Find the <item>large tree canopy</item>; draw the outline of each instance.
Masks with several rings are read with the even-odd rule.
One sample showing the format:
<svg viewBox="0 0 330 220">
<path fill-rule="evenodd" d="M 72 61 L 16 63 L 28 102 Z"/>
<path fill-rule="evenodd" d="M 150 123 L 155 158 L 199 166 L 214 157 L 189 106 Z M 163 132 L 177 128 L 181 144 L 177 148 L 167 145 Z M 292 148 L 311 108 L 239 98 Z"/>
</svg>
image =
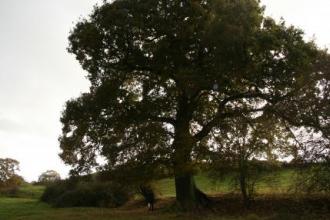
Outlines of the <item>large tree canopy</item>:
<svg viewBox="0 0 330 220">
<path fill-rule="evenodd" d="M 265 17 L 258 1 L 253 0 L 118 0 L 97 6 L 89 17 L 77 23 L 70 35 L 69 52 L 74 54 L 88 75 L 91 85 L 89 92 L 76 99 L 68 101 L 62 116 L 63 133 L 60 139 L 62 152 L 61 158 L 79 173 L 88 172 L 92 166 L 97 166 L 97 156 L 103 156 L 106 162 L 104 168 L 110 170 L 122 166 L 135 164 L 146 170 L 165 165 L 172 171 L 175 177 L 176 193 L 179 204 L 186 208 L 193 207 L 199 202 L 199 192 L 196 188 L 192 177 L 194 170 L 193 159 L 202 156 L 197 154 L 210 146 L 209 141 L 214 132 L 223 131 L 230 126 L 236 126 L 234 119 L 241 118 L 252 123 L 260 117 L 266 118 L 265 123 L 271 121 L 274 126 L 291 127 L 307 126 L 325 135 L 329 135 L 329 103 L 329 79 L 329 57 L 326 51 L 321 50 L 312 42 L 304 42 L 302 31 L 293 27 L 287 27 L 284 22 L 277 23 L 270 18 Z"/>
</svg>

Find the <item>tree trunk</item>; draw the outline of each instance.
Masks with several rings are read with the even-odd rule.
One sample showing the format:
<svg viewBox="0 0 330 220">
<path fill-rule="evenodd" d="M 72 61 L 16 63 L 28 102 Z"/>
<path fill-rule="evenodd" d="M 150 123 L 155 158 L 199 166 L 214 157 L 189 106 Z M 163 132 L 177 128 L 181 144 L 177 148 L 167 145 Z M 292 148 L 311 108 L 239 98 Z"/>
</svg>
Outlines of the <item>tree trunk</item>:
<svg viewBox="0 0 330 220">
<path fill-rule="evenodd" d="M 192 149 L 195 143 L 189 133 L 185 133 L 185 135 L 179 135 L 177 139 L 174 140 L 175 151 L 174 162 L 175 186 L 176 192 L 176 197 L 177 203 L 180 209 L 184 211 L 192 211 L 197 209 L 195 208 L 206 207 L 209 205 L 210 201 L 206 195 L 197 188 L 194 179 L 194 168 L 193 164 L 191 160 L 191 155 Z"/>
<path fill-rule="evenodd" d="M 250 206 L 250 197 L 248 193 L 247 186 L 247 179 L 246 181 L 247 173 L 247 166 L 245 161 L 241 159 L 239 167 L 239 173 L 240 171 L 239 179 L 240 187 L 242 195 L 243 203 L 246 208 L 249 208 Z"/>
<path fill-rule="evenodd" d="M 186 211 L 195 209 L 198 205 L 196 193 L 196 187 L 193 174 L 194 174 L 193 165 L 190 156 L 192 147 L 190 145 L 191 143 L 188 138 L 180 138 L 180 141 L 176 140 L 175 143 L 175 153 L 174 168 L 175 180 L 176 198 L 178 205 L 182 210 Z"/>
<path fill-rule="evenodd" d="M 190 121 L 192 117 L 193 112 L 188 100 L 184 97 L 182 97 L 179 103 L 176 123 L 175 126 L 175 136 L 173 144 L 174 152 L 173 165 L 174 169 L 175 181 L 176 197 L 177 203 L 180 209 L 184 211 L 191 211 L 201 206 L 206 206 L 207 200 L 208 202 L 207 196 L 198 189 L 195 184 L 194 177 L 194 168 L 193 164 L 191 160 L 191 155 L 193 148 L 197 143 L 190 133 Z"/>
<path fill-rule="evenodd" d="M 196 193 L 196 188 L 193 175 L 188 173 L 186 174 L 177 175 L 175 176 L 175 180 L 176 198 L 177 202 L 181 209 L 186 210 L 192 210 L 198 206 L 198 203 Z"/>
<path fill-rule="evenodd" d="M 198 210 L 201 208 L 207 208 L 211 204 L 211 200 L 207 197 L 207 195 L 198 189 L 195 184 L 194 177 L 194 176 L 190 174 L 185 174 L 187 175 L 176 176 L 175 179 L 176 197 L 177 203 L 180 209 L 184 211 L 191 211 Z"/>
<path fill-rule="evenodd" d="M 240 178 L 240 185 L 242 196 L 243 202 L 245 207 L 248 208 L 249 208 L 250 204 L 249 196 L 248 195 L 247 191 L 246 180 L 244 175 L 241 175 Z"/>
</svg>

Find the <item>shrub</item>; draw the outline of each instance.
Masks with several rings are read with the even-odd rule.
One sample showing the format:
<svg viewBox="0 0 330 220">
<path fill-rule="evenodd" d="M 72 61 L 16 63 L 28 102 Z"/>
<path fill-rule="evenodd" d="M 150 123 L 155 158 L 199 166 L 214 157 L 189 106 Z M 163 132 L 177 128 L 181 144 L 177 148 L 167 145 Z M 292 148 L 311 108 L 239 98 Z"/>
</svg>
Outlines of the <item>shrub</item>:
<svg viewBox="0 0 330 220">
<path fill-rule="evenodd" d="M 65 193 L 65 192 L 74 188 L 74 187 L 73 183 L 68 180 L 62 180 L 64 181 L 59 181 L 55 183 L 53 183 L 47 186 L 44 192 L 41 197 L 41 201 L 52 204 L 56 203 L 56 201 L 58 198 L 60 196 Z"/>
<path fill-rule="evenodd" d="M 1 196 L 10 197 L 17 197 L 18 195 L 19 189 L 21 185 L 25 182 L 23 178 L 20 176 L 15 174 L 9 178 L 4 182 L 1 182 L 0 180 L 0 194 Z"/>
<path fill-rule="evenodd" d="M 127 202 L 131 195 L 130 190 L 129 190 L 121 185 L 111 182 L 88 182 L 82 181 L 73 183 L 71 179 L 66 181 L 62 181 L 55 184 L 49 185 L 46 189 L 41 199 L 43 201 L 51 204 L 56 207 L 79 207 L 83 206 L 96 207 L 117 207 L 122 205 Z"/>
<path fill-rule="evenodd" d="M 17 197 L 19 191 L 19 187 L 15 186 L 14 187 L 10 187 L 0 188 L 0 194 L 1 196 L 10 197 Z"/>
</svg>

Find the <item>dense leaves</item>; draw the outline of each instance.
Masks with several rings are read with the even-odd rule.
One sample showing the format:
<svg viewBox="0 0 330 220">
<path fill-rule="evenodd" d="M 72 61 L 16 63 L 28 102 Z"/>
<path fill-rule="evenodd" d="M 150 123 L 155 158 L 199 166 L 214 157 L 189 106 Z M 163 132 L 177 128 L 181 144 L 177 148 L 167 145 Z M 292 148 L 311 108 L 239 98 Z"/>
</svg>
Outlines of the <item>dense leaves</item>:
<svg viewBox="0 0 330 220">
<path fill-rule="evenodd" d="M 62 152 L 60 156 L 68 164 L 74 166 L 74 172 L 83 173 L 89 172 L 91 167 L 99 167 L 106 170 L 114 170 L 125 165 L 138 164 L 153 170 L 166 165 L 176 178 L 177 197 L 180 203 L 185 205 L 196 197 L 194 182 L 191 177 L 194 171 L 193 158 L 203 158 L 211 144 L 205 144 L 216 131 L 226 132 L 228 128 L 234 128 L 241 123 L 234 121 L 240 118 L 253 123 L 257 122 L 284 130 L 303 126 L 312 128 L 329 138 L 329 57 L 326 51 L 321 50 L 312 42 L 304 42 L 302 31 L 292 27 L 287 27 L 284 22 L 277 23 L 270 18 L 264 17 L 263 10 L 255 0 L 145 0 L 118 0 L 113 2 L 96 6 L 89 18 L 79 21 L 71 33 L 69 49 L 87 72 L 91 87 L 89 92 L 76 99 L 68 101 L 62 116 L 63 133 L 60 139 Z M 223 140 L 218 138 L 217 144 L 221 145 Z"/>
<path fill-rule="evenodd" d="M 17 171 L 19 171 L 19 163 L 17 160 L 9 158 L 1 159 L 0 157 L 0 187 L 14 187 L 19 185 L 23 183 L 24 181 L 22 178 L 17 175 Z"/>
<path fill-rule="evenodd" d="M 131 194 L 129 190 L 123 186 L 115 183 L 110 182 L 106 182 L 88 181 L 68 179 L 69 180 L 59 181 L 55 184 L 54 183 L 47 186 L 41 198 L 42 201 L 50 204 L 56 207 L 108 207 L 112 208 L 120 206 L 124 204 L 130 198 Z"/>
</svg>

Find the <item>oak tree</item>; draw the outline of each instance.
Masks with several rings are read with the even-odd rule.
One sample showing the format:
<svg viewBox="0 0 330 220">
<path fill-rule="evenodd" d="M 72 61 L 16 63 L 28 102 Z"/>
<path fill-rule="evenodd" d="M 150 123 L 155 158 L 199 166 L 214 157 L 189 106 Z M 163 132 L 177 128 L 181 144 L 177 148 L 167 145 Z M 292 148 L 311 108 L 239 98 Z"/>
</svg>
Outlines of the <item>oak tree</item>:
<svg viewBox="0 0 330 220">
<path fill-rule="evenodd" d="M 329 87 L 329 57 L 326 51 L 320 49 L 312 42 L 305 42 L 302 31 L 291 26 L 287 27 L 283 21 L 277 23 L 263 14 L 263 9 L 257 0 L 118 0 L 97 5 L 90 16 L 77 22 L 69 37 L 69 52 L 75 54 L 83 69 L 87 71 L 87 76 L 91 84 L 89 92 L 82 94 L 79 98 L 68 101 L 62 116 L 63 131 L 60 139 L 62 152 L 60 156 L 68 164 L 72 165 L 75 172 L 80 173 L 88 172 L 91 167 L 101 167 L 105 170 L 114 170 L 119 166 L 131 166 L 135 164 L 146 170 L 152 170 L 165 165 L 175 179 L 176 197 L 179 205 L 185 209 L 194 208 L 203 202 L 204 195 L 196 187 L 193 176 L 195 171 L 194 162 L 202 148 L 208 146 L 205 142 L 214 130 L 225 129 L 227 122 L 239 117 L 254 119 L 260 116 L 268 116 L 276 119 L 274 123 L 284 126 L 314 126 L 322 133 L 328 125 L 324 121 L 329 119 L 324 106 L 317 104 L 323 90 Z M 315 113 L 315 108 L 320 110 L 325 118 L 319 118 Z M 99 157 L 103 157 L 102 164 L 97 162 Z"/>
</svg>

